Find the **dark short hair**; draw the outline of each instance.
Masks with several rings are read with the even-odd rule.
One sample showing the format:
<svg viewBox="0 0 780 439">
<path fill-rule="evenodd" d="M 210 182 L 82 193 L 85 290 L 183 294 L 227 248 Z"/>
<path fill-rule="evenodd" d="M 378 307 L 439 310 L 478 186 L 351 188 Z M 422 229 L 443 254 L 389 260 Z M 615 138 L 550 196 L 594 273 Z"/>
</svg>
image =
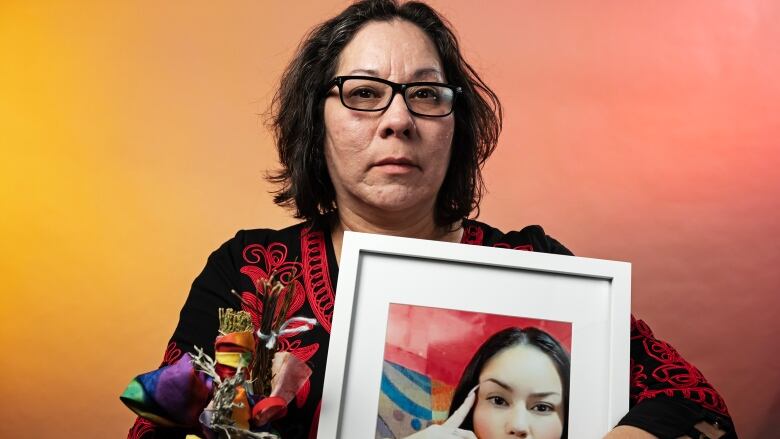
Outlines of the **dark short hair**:
<svg viewBox="0 0 780 439">
<path fill-rule="evenodd" d="M 280 185 L 273 198 L 276 204 L 294 209 L 296 218 L 313 220 L 320 215 L 335 212 L 335 191 L 327 169 L 324 153 L 324 103 L 329 83 L 334 77 L 340 53 L 362 27 L 372 21 L 404 20 L 419 26 L 431 39 L 438 50 L 448 83 L 462 87 L 463 92 L 456 102 L 454 112 L 454 132 L 449 166 L 436 200 L 434 218 L 438 226 L 445 226 L 467 217 L 476 209 L 478 214 L 479 203 L 484 190 L 481 168 L 496 146 L 501 129 L 502 111 L 498 98 L 461 55 L 457 39 L 447 22 L 425 3 L 409 2 L 400 5 L 394 0 L 366 0 L 354 3 L 337 16 L 328 20 L 312 29 L 298 47 L 297 53 L 283 74 L 270 108 L 270 119 L 282 169 L 268 174 L 269 181 Z"/>
<path fill-rule="evenodd" d="M 526 345 L 536 347 L 548 356 L 554 364 L 562 383 L 564 413 L 562 438 L 567 438 L 568 420 L 570 357 L 557 340 L 544 331 L 533 327 L 523 328 L 510 327 L 495 333 L 482 344 L 468 363 L 454 392 L 449 411 L 450 416 L 460 407 L 470 391 L 479 383 L 479 376 L 486 363 L 498 353 L 510 347 Z M 473 430 L 473 418 L 474 406 L 460 427 L 469 430 Z"/>
</svg>

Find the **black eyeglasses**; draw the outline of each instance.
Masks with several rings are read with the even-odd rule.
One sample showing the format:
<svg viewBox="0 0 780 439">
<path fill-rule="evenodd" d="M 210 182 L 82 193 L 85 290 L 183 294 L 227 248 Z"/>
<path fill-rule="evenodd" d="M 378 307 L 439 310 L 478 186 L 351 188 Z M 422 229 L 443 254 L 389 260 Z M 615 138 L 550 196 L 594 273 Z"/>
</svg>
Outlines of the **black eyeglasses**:
<svg viewBox="0 0 780 439">
<path fill-rule="evenodd" d="M 383 111 L 389 107 L 396 93 L 401 94 L 410 113 L 418 116 L 443 117 L 452 113 L 457 96 L 462 93 L 461 87 L 435 82 L 414 82 L 401 84 L 378 78 L 366 76 L 337 76 L 331 82 L 329 87 L 338 86 L 341 103 L 347 108 L 358 111 Z"/>
</svg>

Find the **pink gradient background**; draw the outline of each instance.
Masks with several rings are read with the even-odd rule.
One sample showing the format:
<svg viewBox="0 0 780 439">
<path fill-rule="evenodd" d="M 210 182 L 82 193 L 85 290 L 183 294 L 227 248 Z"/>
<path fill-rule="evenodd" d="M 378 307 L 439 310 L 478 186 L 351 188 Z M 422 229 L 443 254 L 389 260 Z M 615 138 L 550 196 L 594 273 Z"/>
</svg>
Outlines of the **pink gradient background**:
<svg viewBox="0 0 780 439">
<path fill-rule="evenodd" d="M 4 354 L 0 358 L 0 437 L 123 437 L 133 418 L 117 397 L 132 376 L 157 366 L 191 282 L 212 250 L 241 228 L 284 226 L 294 221 L 272 203 L 262 171 L 275 166 L 274 148 L 260 117 L 283 68 L 306 29 L 343 9 L 345 2 L 164 2 L 42 1 L 5 0 L 0 6 L 0 221 L 3 287 L 0 332 Z M 766 0 L 722 1 L 484 1 L 432 1 L 454 24 L 467 57 L 502 99 L 506 110 L 505 129 L 498 150 L 484 172 L 490 190 L 479 218 L 505 230 L 538 223 L 579 255 L 633 262 L 633 310 L 702 370 L 725 397 L 743 438 L 774 436 L 773 416 L 780 408 L 779 327 L 780 201 L 780 3 Z"/>
</svg>

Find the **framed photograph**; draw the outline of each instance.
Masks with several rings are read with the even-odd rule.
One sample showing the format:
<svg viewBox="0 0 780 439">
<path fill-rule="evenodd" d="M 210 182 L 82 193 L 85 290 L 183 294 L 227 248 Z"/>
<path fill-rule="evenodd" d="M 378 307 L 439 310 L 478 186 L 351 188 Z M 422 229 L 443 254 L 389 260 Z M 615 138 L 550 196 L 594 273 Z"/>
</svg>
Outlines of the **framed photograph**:
<svg viewBox="0 0 780 439">
<path fill-rule="evenodd" d="M 510 421 L 544 432 L 545 437 L 599 438 L 606 434 L 628 410 L 630 303 L 630 263 L 376 235 L 346 232 L 344 237 L 318 431 L 318 439 L 404 438 L 427 428 L 460 428 L 476 432 L 477 437 L 490 437 L 500 429 L 507 430 Z M 479 384 L 471 400 L 467 395 Z"/>
</svg>

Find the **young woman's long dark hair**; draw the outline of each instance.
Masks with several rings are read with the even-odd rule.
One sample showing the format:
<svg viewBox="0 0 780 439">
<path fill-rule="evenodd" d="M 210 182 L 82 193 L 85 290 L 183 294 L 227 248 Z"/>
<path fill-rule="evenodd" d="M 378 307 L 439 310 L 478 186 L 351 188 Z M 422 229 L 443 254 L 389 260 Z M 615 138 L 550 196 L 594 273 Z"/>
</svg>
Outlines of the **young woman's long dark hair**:
<svg viewBox="0 0 780 439">
<path fill-rule="evenodd" d="M 496 146 L 501 129 L 502 111 L 498 98 L 461 55 L 457 38 L 445 20 L 426 4 L 412 1 L 400 5 L 394 0 L 365 0 L 354 3 L 337 16 L 315 27 L 301 43 L 295 56 L 283 74 L 279 88 L 273 100 L 270 114 L 281 165 L 279 172 L 269 174 L 268 179 L 280 186 L 273 200 L 278 204 L 294 209 L 296 217 L 311 220 L 336 210 L 334 188 L 328 173 L 324 155 L 324 103 L 330 81 L 334 78 L 340 53 L 363 26 L 372 21 L 404 20 L 416 25 L 431 38 L 438 51 L 446 79 L 449 83 L 463 88 L 464 92 L 455 104 L 451 160 L 436 201 L 434 219 L 438 226 L 449 226 L 478 210 L 479 202 L 484 191 L 481 168 Z"/>
<path fill-rule="evenodd" d="M 568 426 L 570 359 L 568 354 L 563 348 L 558 341 L 546 332 L 533 327 L 523 328 L 510 327 L 496 333 L 483 343 L 468 363 L 454 392 L 449 411 L 450 417 L 458 407 L 460 407 L 470 391 L 479 383 L 479 376 L 486 363 L 497 354 L 507 348 L 526 345 L 538 348 L 550 358 L 555 366 L 561 380 L 563 392 L 563 404 L 564 410 L 562 439 L 567 438 Z M 474 406 L 460 427 L 468 430 L 473 431 L 473 418 Z"/>
</svg>

